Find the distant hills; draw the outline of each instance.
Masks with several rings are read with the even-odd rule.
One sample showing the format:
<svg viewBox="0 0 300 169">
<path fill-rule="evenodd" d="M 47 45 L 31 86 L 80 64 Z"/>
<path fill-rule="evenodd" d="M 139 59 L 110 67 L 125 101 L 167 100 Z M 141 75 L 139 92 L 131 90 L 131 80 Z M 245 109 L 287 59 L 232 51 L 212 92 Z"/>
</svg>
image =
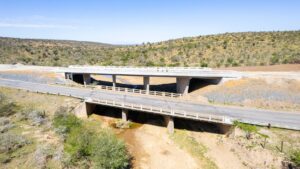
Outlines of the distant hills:
<svg viewBox="0 0 300 169">
<path fill-rule="evenodd" d="M 257 32 L 231 33 L 183 38 L 154 43 L 147 43 L 140 45 L 120 46 L 122 45 L 113 45 L 101 43 L 60 40 L 48 40 L 24 39 L 0 37 L 0 63 L 18 63 L 38 65 L 64 66 L 74 64 L 109 65 L 153 66 L 197 66 L 220 67 L 247 66 L 266 65 L 294 63 L 300 63 L 300 31 L 283 31 L 281 32 Z"/>
</svg>

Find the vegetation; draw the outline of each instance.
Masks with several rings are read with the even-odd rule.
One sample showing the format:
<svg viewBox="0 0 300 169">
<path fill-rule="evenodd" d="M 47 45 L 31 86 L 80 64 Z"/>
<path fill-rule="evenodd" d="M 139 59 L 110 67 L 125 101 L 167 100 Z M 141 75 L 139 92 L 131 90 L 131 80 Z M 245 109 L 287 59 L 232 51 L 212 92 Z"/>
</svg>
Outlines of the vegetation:
<svg viewBox="0 0 300 169">
<path fill-rule="evenodd" d="M 290 159 L 295 165 L 300 167 L 300 150 L 297 150 L 295 151 L 291 154 Z"/>
<path fill-rule="evenodd" d="M 85 123 L 73 115 L 66 112 L 65 113 L 65 109 L 61 108 L 56 112 L 54 120 L 54 125 L 58 130 L 65 138 L 65 143 L 64 147 L 65 151 L 69 157 L 66 162 L 66 166 L 84 166 L 88 168 L 94 165 L 98 168 L 109 169 L 123 169 L 129 167 L 130 158 L 128 154 L 124 143 L 117 138 L 111 131 L 103 129 L 97 132 L 88 127 L 83 124 Z"/>
<path fill-rule="evenodd" d="M 192 137 L 187 134 L 186 131 L 181 131 L 179 130 L 175 132 L 171 137 L 178 145 L 189 152 L 195 157 L 199 159 L 203 165 L 202 167 L 206 169 L 214 169 L 218 168 L 216 164 L 212 161 L 205 155 L 207 151 L 207 149 L 205 146 L 198 142 Z"/>
<path fill-rule="evenodd" d="M 254 125 L 253 125 L 242 123 L 238 121 L 234 121 L 233 125 L 248 133 L 257 133 L 258 131 L 257 127 Z"/>
<path fill-rule="evenodd" d="M 152 66 L 191 66 L 214 67 L 248 66 L 261 65 L 266 65 L 294 63 L 300 63 L 300 31 L 286 31 L 282 32 L 256 32 L 234 33 L 183 38 L 155 43 L 144 43 L 141 45 L 119 46 L 97 43 L 70 41 L 40 40 L 5 38 L 0 38 L 0 63 L 16 63 L 44 65 L 64 66 L 74 64 L 111 65 Z"/>
<path fill-rule="evenodd" d="M 18 107 L 15 102 L 13 102 L 8 99 L 2 94 L 0 92 L 0 117 L 4 117 L 9 116 L 14 114 L 18 111 Z"/>
</svg>

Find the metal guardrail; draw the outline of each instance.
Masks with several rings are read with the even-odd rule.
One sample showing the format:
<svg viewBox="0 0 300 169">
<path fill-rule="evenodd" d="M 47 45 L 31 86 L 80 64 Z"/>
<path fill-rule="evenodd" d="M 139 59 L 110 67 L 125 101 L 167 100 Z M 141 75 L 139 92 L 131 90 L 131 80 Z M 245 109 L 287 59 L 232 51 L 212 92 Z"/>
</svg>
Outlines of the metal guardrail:
<svg viewBox="0 0 300 169">
<path fill-rule="evenodd" d="M 165 97 L 178 98 L 182 97 L 183 95 L 184 94 L 168 92 L 154 91 L 149 91 L 147 94 L 147 90 L 137 89 L 128 88 L 120 87 L 115 87 L 111 86 L 101 85 L 94 86 L 90 85 L 91 86 L 87 86 L 84 88 L 97 89 L 111 91 L 121 92 L 130 93 L 140 94 L 149 95 Z M 56 83 L 53 84 L 60 85 L 64 85 L 66 84 L 56 82 Z M 74 86 L 77 87 L 79 86 L 71 85 L 70 86 L 72 87 Z"/>
<path fill-rule="evenodd" d="M 169 115 L 172 116 L 177 117 L 190 119 L 210 122 L 228 124 L 232 124 L 232 120 L 229 118 L 224 116 L 220 116 L 207 114 L 192 112 L 182 111 L 178 110 L 166 109 L 150 106 L 146 106 L 141 104 L 135 104 L 123 102 L 113 101 L 114 100 L 99 99 L 85 98 L 85 102 L 104 105 L 111 106 L 128 109 L 133 110 L 143 111 L 152 113 L 157 114 Z"/>
<path fill-rule="evenodd" d="M 85 68 L 98 69 L 130 69 L 143 69 L 150 70 L 148 69 L 157 70 L 169 70 L 167 69 L 174 70 L 211 70 L 211 68 L 203 67 L 154 67 L 138 66 L 92 66 L 76 65 L 70 65 L 69 68 Z"/>
<path fill-rule="evenodd" d="M 103 85 L 98 85 L 96 86 L 103 90 L 107 90 L 121 92 L 130 93 L 141 94 L 150 95 L 166 97 L 170 97 L 175 98 L 182 97 L 182 94 L 167 92 L 155 91 L 151 91 L 147 92 L 147 90 L 136 89 L 120 87 L 107 86 Z"/>
</svg>

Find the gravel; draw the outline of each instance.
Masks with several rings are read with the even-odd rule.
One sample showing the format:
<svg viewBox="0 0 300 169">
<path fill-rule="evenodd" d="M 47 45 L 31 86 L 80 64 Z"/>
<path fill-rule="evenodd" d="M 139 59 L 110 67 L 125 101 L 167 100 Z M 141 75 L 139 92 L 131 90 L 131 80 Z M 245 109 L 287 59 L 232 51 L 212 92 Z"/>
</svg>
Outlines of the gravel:
<svg viewBox="0 0 300 169">
<path fill-rule="evenodd" d="M 247 100 L 256 100 L 261 99 L 267 101 L 273 101 L 288 102 L 294 104 L 300 104 L 300 92 L 293 88 L 297 87 L 297 83 L 292 83 L 287 82 L 281 85 L 275 84 L 277 83 L 272 84 L 268 83 L 263 80 L 252 80 L 235 86 L 228 86 L 224 85 L 214 90 L 204 94 L 211 102 L 226 103 L 230 103 L 241 104 Z"/>
</svg>

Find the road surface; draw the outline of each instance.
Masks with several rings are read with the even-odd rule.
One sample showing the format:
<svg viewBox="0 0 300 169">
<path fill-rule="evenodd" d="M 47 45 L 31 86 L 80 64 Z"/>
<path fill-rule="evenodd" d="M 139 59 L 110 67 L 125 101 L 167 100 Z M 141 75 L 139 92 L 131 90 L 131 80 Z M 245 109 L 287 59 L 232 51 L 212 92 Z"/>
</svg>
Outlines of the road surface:
<svg viewBox="0 0 300 169">
<path fill-rule="evenodd" d="M 214 115 L 225 116 L 238 120 L 242 122 L 253 124 L 265 125 L 270 124 L 273 126 L 284 128 L 300 130 L 300 112 L 289 112 L 254 109 L 238 107 L 222 106 L 201 104 L 193 103 L 186 101 L 181 101 L 171 100 L 166 98 L 165 100 L 161 99 L 152 98 L 138 95 L 130 95 L 119 93 L 115 93 L 106 91 L 72 87 L 63 86 L 46 84 L 36 83 L 21 81 L 5 79 L 0 79 L 0 86 L 34 91 L 54 93 L 53 94 L 59 93 L 63 95 L 72 95 L 72 97 L 83 98 L 104 99 L 130 103 L 135 104 L 141 104 L 146 106 L 161 107 L 159 108 L 178 110 L 189 111 L 199 113 L 205 113 Z"/>
</svg>

